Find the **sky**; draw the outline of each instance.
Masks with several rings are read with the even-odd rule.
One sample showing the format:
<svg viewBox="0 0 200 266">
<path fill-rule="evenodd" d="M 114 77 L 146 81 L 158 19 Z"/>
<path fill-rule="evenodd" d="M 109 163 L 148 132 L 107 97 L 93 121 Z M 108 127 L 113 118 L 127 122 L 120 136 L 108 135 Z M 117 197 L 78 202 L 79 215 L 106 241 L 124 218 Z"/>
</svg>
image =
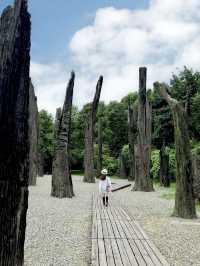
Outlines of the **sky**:
<svg viewBox="0 0 200 266">
<path fill-rule="evenodd" d="M 32 26 L 31 69 L 31 75 L 37 96 L 39 109 L 45 109 L 54 114 L 57 107 L 62 106 L 67 83 L 72 69 L 76 72 L 76 78 L 74 92 L 74 104 L 80 108 L 85 104 L 91 101 L 94 95 L 96 83 L 100 75 L 104 75 L 104 81 L 101 99 L 107 103 L 113 100 L 119 100 L 130 92 L 138 90 L 138 68 L 145 65 L 148 69 L 148 85 L 150 89 L 155 80 L 169 82 L 171 75 L 181 70 L 185 65 L 196 70 L 200 69 L 199 53 L 200 49 L 200 0 L 194 0 L 89 0 L 59 0 L 55 1 L 43 0 L 29 0 L 29 10 L 31 14 Z M 14 0 L 0 0 L 0 13 L 8 4 L 12 4 Z"/>
</svg>

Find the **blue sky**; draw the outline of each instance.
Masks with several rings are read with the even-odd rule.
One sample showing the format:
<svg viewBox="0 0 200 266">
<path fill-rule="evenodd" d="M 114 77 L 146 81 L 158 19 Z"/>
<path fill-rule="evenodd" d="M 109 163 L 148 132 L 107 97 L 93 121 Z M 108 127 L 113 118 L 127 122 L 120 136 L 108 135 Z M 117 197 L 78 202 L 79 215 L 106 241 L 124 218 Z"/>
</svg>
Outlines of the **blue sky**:
<svg viewBox="0 0 200 266">
<path fill-rule="evenodd" d="M 173 72 L 179 72 L 185 65 L 199 71 L 200 67 L 199 53 L 200 47 L 200 0 L 194 0 L 101 0 L 87 0 L 83 1 L 77 0 L 29 0 L 29 8 L 32 18 L 31 74 L 38 100 L 39 109 L 45 109 L 54 114 L 57 107 L 62 106 L 66 87 L 71 69 L 75 70 L 76 76 L 74 92 L 74 104 L 80 108 L 85 104 L 92 100 L 99 75 L 104 75 L 104 81 L 101 99 L 107 103 L 113 100 L 119 100 L 130 92 L 138 90 L 138 68 L 145 65 L 148 69 L 148 87 L 152 89 L 152 85 L 155 80 L 169 82 Z M 0 0 L 0 12 L 8 4 L 15 0 Z"/>
<path fill-rule="evenodd" d="M 29 0 L 29 8 L 32 18 L 32 46 L 31 50 L 32 60 L 41 62 L 42 63 L 47 63 L 53 61 L 62 61 L 66 63 L 69 60 L 70 56 L 67 45 L 75 32 L 81 28 L 91 23 L 97 9 L 109 6 L 114 6 L 118 8 L 143 8 L 147 6 L 148 2 L 147 0 L 86 0 L 58 0 L 54 1 L 50 0 Z M 8 5 L 13 3 L 13 0 L 0 0 L 0 12 Z"/>
</svg>

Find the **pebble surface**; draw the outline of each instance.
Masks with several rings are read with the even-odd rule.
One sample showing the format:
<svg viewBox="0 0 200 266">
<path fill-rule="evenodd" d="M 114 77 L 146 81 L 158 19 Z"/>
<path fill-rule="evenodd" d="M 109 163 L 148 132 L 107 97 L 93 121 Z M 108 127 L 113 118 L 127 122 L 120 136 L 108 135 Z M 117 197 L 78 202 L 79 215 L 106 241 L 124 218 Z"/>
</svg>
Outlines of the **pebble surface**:
<svg viewBox="0 0 200 266">
<path fill-rule="evenodd" d="M 91 223 L 92 193 L 97 190 L 97 184 L 82 183 L 82 177 L 73 177 L 74 189 L 76 196 L 72 199 L 58 199 L 50 197 L 51 183 L 51 176 L 46 176 L 38 179 L 36 187 L 30 187 L 29 206 L 27 217 L 27 225 L 25 247 L 25 266 L 83 266 L 90 265 L 91 249 Z M 153 242 L 171 265 L 175 266 L 200 266 L 200 219 L 187 220 L 171 217 L 174 204 L 173 200 L 168 200 L 160 198 L 165 189 L 157 187 L 155 192 L 133 192 L 129 188 L 113 193 L 112 197 L 125 207 L 133 218 L 137 220 Z M 116 186 L 128 183 L 126 180 L 114 180 Z"/>
<path fill-rule="evenodd" d="M 29 187 L 29 207 L 27 215 L 27 223 L 25 247 L 25 266 L 75 266 L 85 266 L 90 264 L 91 250 L 91 224 L 92 192 L 96 190 L 97 184 L 88 184 L 82 182 L 83 177 L 73 177 L 75 197 L 72 199 L 58 199 L 50 196 L 51 186 L 51 176 L 45 176 L 42 178 L 38 178 L 36 187 Z"/>
</svg>

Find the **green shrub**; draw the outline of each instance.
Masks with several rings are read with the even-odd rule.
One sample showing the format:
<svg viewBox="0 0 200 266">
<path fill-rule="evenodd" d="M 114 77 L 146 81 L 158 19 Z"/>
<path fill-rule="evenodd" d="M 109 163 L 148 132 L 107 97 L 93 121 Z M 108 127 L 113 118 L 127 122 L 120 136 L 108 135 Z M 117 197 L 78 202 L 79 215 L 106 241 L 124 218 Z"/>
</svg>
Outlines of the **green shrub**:
<svg viewBox="0 0 200 266">
<path fill-rule="evenodd" d="M 196 143 L 193 148 L 192 151 L 192 155 L 196 157 L 198 159 L 200 159 L 200 143 Z"/>
<path fill-rule="evenodd" d="M 156 149 L 152 151 L 151 156 L 151 170 L 150 172 L 153 179 L 158 179 L 159 177 L 160 159 L 159 151 L 160 150 Z M 170 177 L 175 178 L 176 174 L 176 165 L 175 154 L 175 150 L 171 148 L 167 147 L 166 151 L 169 155 L 169 173 Z"/>
<path fill-rule="evenodd" d="M 106 168 L 107 169 L 110 176 L 115 175 L 118 171 L 118 161 L 117 159 L 106 154 L 104 154 L 103 157 L 103 168 Z"/>
<path fill-rule="evenodd" d="M 159 155 L 159 150 L 155 149 L 157 150 L 153 150 L 151 153 L 151 168 L 150 172 L 152 177 L 154 178 L 152 179 L 158 179 L 159 177 L 160 160 Z"/>
</svg>

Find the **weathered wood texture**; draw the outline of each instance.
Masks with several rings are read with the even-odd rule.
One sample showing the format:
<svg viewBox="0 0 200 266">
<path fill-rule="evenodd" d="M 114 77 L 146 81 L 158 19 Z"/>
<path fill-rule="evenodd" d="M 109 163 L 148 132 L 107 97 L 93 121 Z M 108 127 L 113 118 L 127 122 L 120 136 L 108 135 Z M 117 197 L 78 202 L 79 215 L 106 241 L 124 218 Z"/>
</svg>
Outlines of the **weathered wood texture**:
<svg viewBox="0 0 200 266">
<path fill-rule="evenodd" d="M 38 175 L 39 177 L 43 177 L 44 175 L 44 156 L 42 152 L 40 150 L 38 153 Z"/>
<path fill-rule="evenodd" d="M 102 153 L 103 142 L 102 129 L 102 120 L 100 117 L 98 120 L 98 151 L 97 166 L 97 177 L 99 178 L 101 176 L 102 164 L 103 157 L 101 156 L 103 156 Z"/>
<path fill-rule="evenodd" d="M 128 178 L 128 175 L 125 162 L 125 159 L 122 153 L 121 153 L 119 157 L 119 176 L 122 178 Z"/>
<path fill-rule="evenodd" d="M 160 150 L 160 167 L 159 171 L 160 183 L 161 186 L 168 187 L 170 186 L 169 167 L 169 154 L 166 153 L 166 148 L 164 142 Z"/>
<path fill-rule="evenodd" d="M 103 83 L 103 78 L 101 75 L 96 86 L 96 91 L 95 95 L 88 118 L 88 121 L 86 121 L 85 131 L 84 144 L 85 149 L 84 152 L 84 177 L 83 182 L 93 183 L 95 182 L 94 163 L 94 149 L 93 145 L 94 145 L 93 141 L 94 135 L 94 128 L 96 120 L 96 116 L 100 97 L 102 85 Z"/>
<path fill-rule="evenodd" d="M 196 158 L 193 158 L 193 171 L 194 175 L 193 182 L 194 194 L 195 198 L 200 200 L 200 160 Z"/>
<path fill-rule="evenodd" d="M 150 169 L 151 147 L 151 141 L 152 119 L 152 109 L 149 102 L 147 98 L 146 90 L 146 86 L 147 68 L 143 67 L 139 69 L 139 83 L 138 106 L 138 118 L 137 125 L 138 131 L 137 140 L 137 144 L 135 144 L 135 184 L 133 190 L 136 191 L 153 191 L 153 185 L 152 181 L 150 177 Z"/>
<path fill-rule="evenodd" d="M 130 173 L 128 179 L 129 180 L 131 181 L 135 179 L 135 155 L 134 146 L 136 142 L 138 130 L 137 132 L 137 116 L 138 112 L 137 111 L 137 107 L 135 103 L 133 106 L 133 108 L 129 103 L 128 110 L 128 131 L 129 149 L 129 155 L 130 169 Z"/>
<path fill-rule="evenodd" d="M 31 29 L 30 16 L 27 10 L 27 1 L 23 0 L 16 0 L 14 6 L 6 8 L 3 12 L 0 19 L 0 112 L 0 203 L 0 265 L 7 266 L 18 266 L 23 265 L 24 257 L 24 246 L 26 223 L 26 216 L 28 205 L 28 190 L 29 168 L 29 144 L 28 125 L 29 103 L 29 78 L 30 56 L 30 33 Z"/>
<path fill-rule="evenodd" d="M 169 106 L 172 112 L 174 125 L 175 137 L 176 161 L 176 191 L 175 202 L 174 215 L 184 218 L 196 218 L 195 202 L 193 188 L 193 172 L 191 152 L 190 148 L 189 133 L 186 113 L 182 105 L 175 99 L 171 98 L 168 92 L 168 86 L 165 84 L 161 84 L 157 82 L 154 85 L 155 90 L 157 90 L 160 95 L 165 99 Z"/>
<path fill-rule="evenodd" d="M 69 146 L 71 126 L 71 114 L 73 95 L 74 82 L 75 76 L 74 72 L 72 72 L 70 80 L 68 84 L 65 99 L 64 105 L 61 113 L 61 109 L 57 109 L 55 128 L 55 132 L 56 140 L 53 163 L 52 176 L 52 185 L 51 196 L 61 198 L 68 197 L 70 198 L 74 196 L 72 180 L 71 174 L 70 163 L 69 150 Z"/>
<path fill-rule="evenodd" d="M 36 185 L 36 181 L 38 172 L 38 133 L 39 131 L 38 122 L 39 124 L 38 117 L 37 98 L 36 98 L 33 85 L 30 79 L 29 96 L 29 129 L 30 149 L 30 153 L 29 158 L 30 156 L 29 175 L 29 185 L 34 186 Z"/>
<path fill-rule="evenodd" d="M 138 223 L 128 213 L 118 202 L 110 202 L 109 207 L 104 207 L 101 199 L 97 197 L 93 197 L 93 208 L 92 238 L 92 252 L 91 265 L 96 266 L 118 266 L 122 265 L 135 266 L 144 266 L 148 265 L 165 266 L 169 265 L 158 249 L 155 246 L 149 239 Z"/>
</svg>

